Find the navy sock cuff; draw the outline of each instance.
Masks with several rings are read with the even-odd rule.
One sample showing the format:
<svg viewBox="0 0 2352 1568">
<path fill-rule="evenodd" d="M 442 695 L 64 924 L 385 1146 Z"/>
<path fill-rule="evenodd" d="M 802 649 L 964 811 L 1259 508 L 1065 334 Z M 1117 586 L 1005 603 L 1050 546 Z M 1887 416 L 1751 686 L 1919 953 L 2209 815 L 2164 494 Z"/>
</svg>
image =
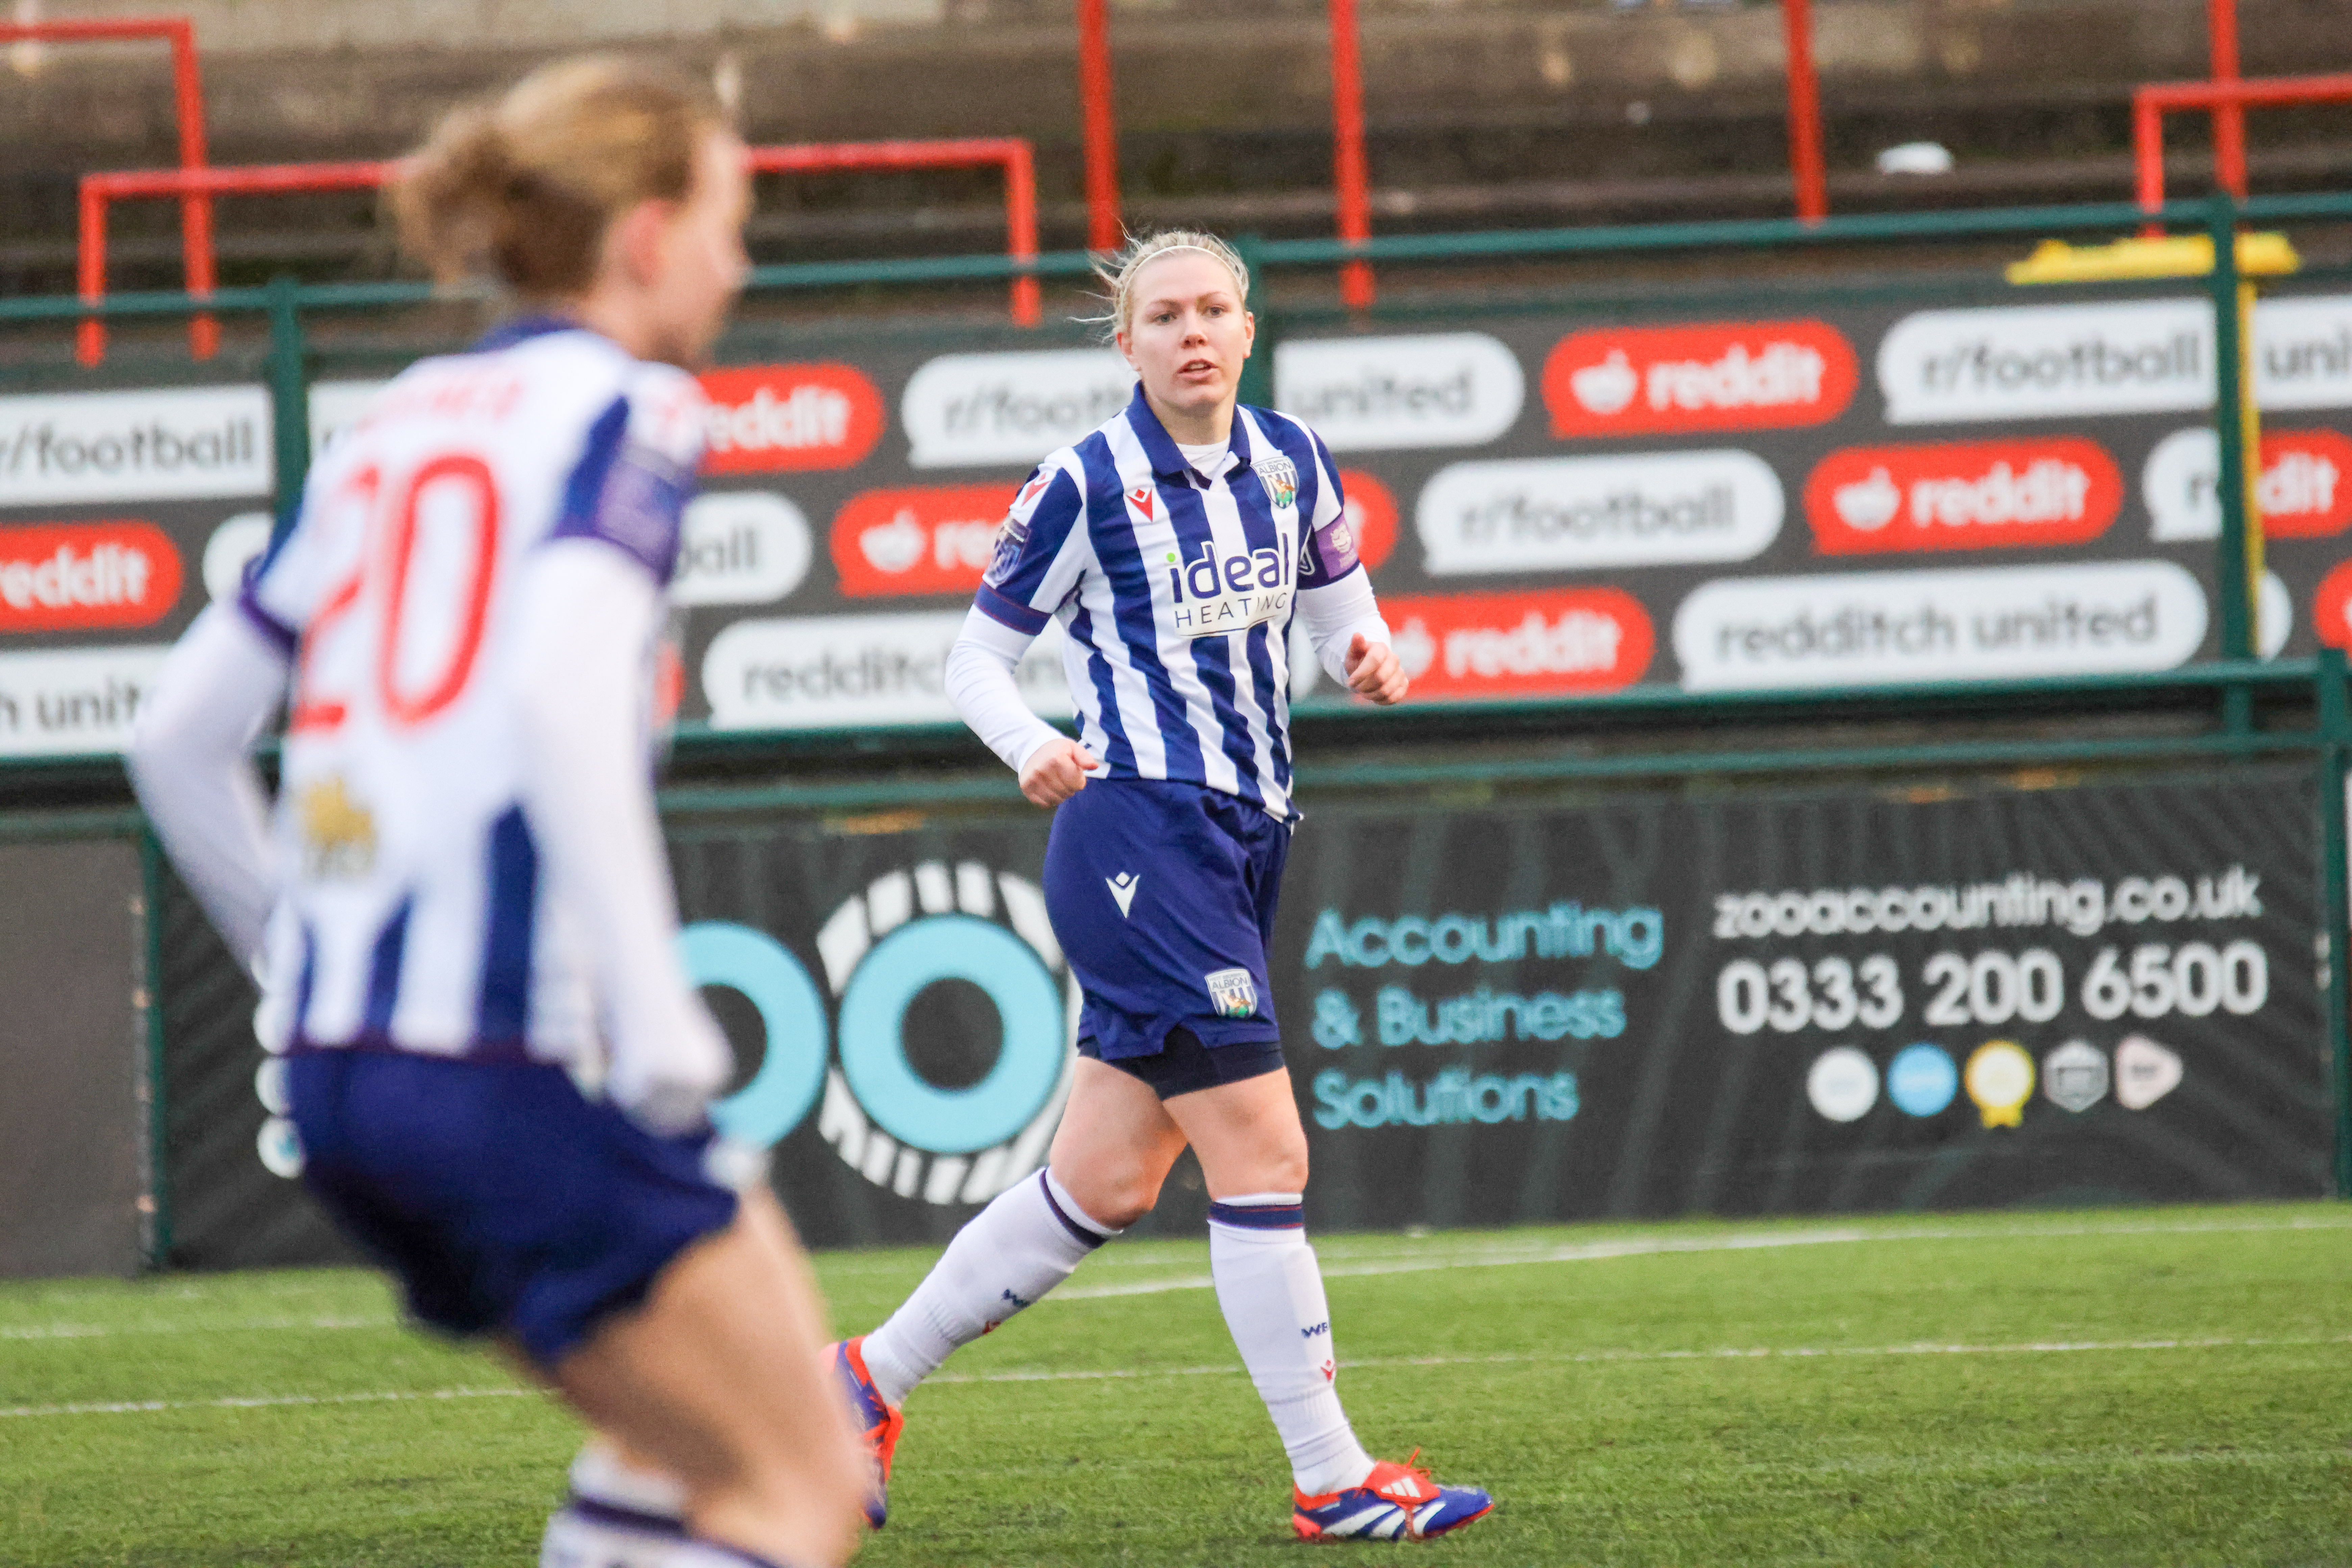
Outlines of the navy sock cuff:
<svg viewBox="0 0 2352 1568">
<path fill-rule="evenodd" d="M 1082 1245 L 1091 1249 L 1101 1246 L 1108 1237 L 1104 1234 L 1090 1228 L 1072 1216 L 1055 1198 L 1047 1171 L 1042 1170 L 1038 1173 L 1038 1185 L 1049 1209 L 1059 1223 Z"/>
<path fill-rule="evenodd" d="M 1237 1228 L 1257 1230 L 1304 1229 L 1303 1204 L 1274 1205 L 1239 1205 L 1212 1201 L 1209 1213 L 1210 1222 Z"/>
<path fill-rule="evenodd" d="M 646 1512 L 583 1496 L 575 1491 L 567 1499 L 566 1510 L 585 1521 L 604 1527 L 631 1531 L 645 1534 L 680 1539 L 686 1534 L 682 1521 L 677 1518 Z"/>
<path fill-rule="evenodd" d="M 707 1551 L 721 1554 L 730 1563 L 740 1564 L 740 1568 L 793 1568 L 793 1565 L 755 1554 L 741 1548 L 699 1537 L 691 1537 L 693 1544 Z"/>
</svg>

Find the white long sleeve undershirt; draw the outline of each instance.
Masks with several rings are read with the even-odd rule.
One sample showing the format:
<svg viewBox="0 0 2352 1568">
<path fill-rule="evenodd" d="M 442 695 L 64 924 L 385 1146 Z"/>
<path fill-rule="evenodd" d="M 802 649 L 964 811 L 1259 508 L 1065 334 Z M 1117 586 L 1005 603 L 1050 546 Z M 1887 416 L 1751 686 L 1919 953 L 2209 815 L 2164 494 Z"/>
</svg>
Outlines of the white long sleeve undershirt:
<svg viewBox="0 0 2352 1568">
<path fill-rule="evenodd" d="M 1021 696 L 1014 671 L 1034 639 L 974 609 L 970 611 L 943 668 L 943 684 L 961 718 L 1017 774 L 1041 746 L 1060 737 L 1060 732 L 1034 713 Z M 1346 654 L 1356 634 L 1384 645 L 1391 640 L 1366 574 L 1355 571 L 1341 582 L 1304 589 L 1297 595 L 1298 610 L 1320 666 L 1343 686 L 1347 680 Z"/>
<path fill-rule="evenodd" d="M 976 608 L 970 611 L 943 668 L 943 687 L 965 723 L 1017 773 L 1038 748 L 1062 735 L 1034 713 L 1021 696 L 1014 670 L 1034 638 L 1008 627 Z"/>
<path fill-rule="evenodd" d="M 1301 589 L 1297 596 L 1298 616 L 1305 625 L 1319 664 L 1342 687 L 1348 682 L 1347 655 L 1354 637 L 1360 633 L 1370 642 L 1385 644 L 1391 642 L 1391 632 L 1381 614 L 1367 573 L 1355 570 L 1338 582 Z"/>
<path fill-rule="evenodd" d="M 180 872 L 235 956 L 249 970 L 257 966 L 279 881 L 272 864 L 266 792 L 250 755 L 255 742 L 283 698 L 289 670 L 289 657 L 233 605 L 215 605 L 204 610 L 171 653 L 141 712 L 127 760 L 134 792 Z"/>
<path fill-rule="evenodd" d="M 525 762 L 524 813 L 550 866 L 550 889 L 580 911 L 589 938 L 593 979 L 613 1049 L 607 1091 L 614 1100 L 661 1131 L 681 1131 L 698 1124 L 732 1068 L 731 1050 L 687 976 L 677 950 L 677 919 L 643 742 L 644 658 L 663 610 L 660 592 L 641 565 L 605 542 L 579 539 L 556 541 L 535 551 L 516 587 L 517 678 Z"/>
</svg>

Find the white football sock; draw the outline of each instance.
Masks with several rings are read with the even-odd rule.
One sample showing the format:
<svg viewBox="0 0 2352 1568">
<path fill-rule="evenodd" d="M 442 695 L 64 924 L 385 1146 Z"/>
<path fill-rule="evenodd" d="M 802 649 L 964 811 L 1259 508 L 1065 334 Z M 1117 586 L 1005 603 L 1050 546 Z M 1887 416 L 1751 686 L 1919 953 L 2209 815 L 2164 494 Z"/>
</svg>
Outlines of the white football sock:
<svg viewBox="0 0 2352 1568">
<path fill-rule="evenodd" d="M 541 1568 L 673 1568 L 673 1554 L 684 1542 L 685 1488 L 668 1476 L 631 1467 L 605 1442 L 593 1439 L 574 1460 L 570 1472 L 571 1497 L 565 1507 L 551 1517 L 542 1542 Z"/>
<path fill-rule="evenodd" d="M 609 1442 L 593 1437 L 574 1458 L 568 1476 L 572 1497 L 655 1519 L 675 1521 L 684 1518 L 687 1498 L 685 1486 L 665 1472 L 638 1468 L 626 1462 Z"/>
<path fill-rule="evenodd" d="M 576 1502 L 551 1514 L 543 1535 L 540 1568 L 672 1568 L 673 1555 L 685 1542 L 678 1527 L 673 1525 L 666 1531 L 645 1531 L 588 1516 Z"/>
<path fill-rule="evenodd" d="M 1283 1441 L 1299 1490 L 1316 1496 L 1359 1485 L 1369 1476 L 1373 1463 L 1356 1438 L 1335 1392 L 1336 1359 L 1327 1303 L 1316 1255 L 1305 1238 L 1300 1194 L 1261 1194 L 1212 1202 L 1210 1218 L 1212 1271 L 1220 1304 L 1237 1347 Z"/>
<path fill-rule="evenodd" d="M 662 1561 L 661 1568 L 788 1568 L 784 1563 L 717 1542 L 695 1538 L 675 1546 L 671 1555 Z"/>
<path fill-rule="evenodd" d="M 1118 1233 L 1087 1216 L 1048 1169 L 1005 1190 L 957 1233 L 938 1264 L 894 1314 L 865 1340 L 862 1354 L 885 1400 L 896 1405 L 953 1352 L 1033 1304 L 1063 1280 L 1103 1241 Z"/>
</svg>

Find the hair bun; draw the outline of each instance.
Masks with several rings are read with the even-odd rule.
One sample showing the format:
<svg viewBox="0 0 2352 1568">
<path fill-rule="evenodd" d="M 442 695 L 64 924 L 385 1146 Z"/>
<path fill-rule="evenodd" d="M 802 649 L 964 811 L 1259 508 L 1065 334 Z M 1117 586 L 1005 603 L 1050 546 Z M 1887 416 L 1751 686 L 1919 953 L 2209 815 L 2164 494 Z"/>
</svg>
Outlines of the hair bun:
<svg viewBox="0 0 2352 1568">
<path fill-rule="evenodd" d="M 493 105 L 463 107 L 446 117 L 393 187 L 390 199 L 404 247 L 444 282 L 487 273 L 528 296 L 559 296 L 579 292 L 592 282 L 604 229 L 618 214 L 646 199 L 683 199 L 691 193 L 698 151 L 708 133 L 726 127 L 717 105 L 694 82 L 662 68 L 610 57 L 583 57 L 552 63 L 527 76 Z"/>
</svg>

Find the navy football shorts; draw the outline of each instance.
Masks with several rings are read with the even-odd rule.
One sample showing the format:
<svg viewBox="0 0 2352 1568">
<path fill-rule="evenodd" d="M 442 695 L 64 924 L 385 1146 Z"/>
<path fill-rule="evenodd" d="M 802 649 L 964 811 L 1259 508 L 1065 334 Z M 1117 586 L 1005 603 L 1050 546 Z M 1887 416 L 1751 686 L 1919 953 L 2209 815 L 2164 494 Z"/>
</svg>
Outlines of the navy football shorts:
<svg viewBox="0 0 2352 1568">
<path fill-rule="evenodd" d="M 1278 1043 L 1266 959 L 1291 830 L 1288 825 L 1234 795 L 1195 784 L 1150 780 L 1095 779 L 1056 809 L 1045 863 L 1045 894 L 1055 931 L 1083 991 L 1079 1051 L 1114 1065 L 1135 1064 L 1161 1054 L 1171 1030 L 1182 1027 L 1210 1054 Z M 1233 1080 L 1213 1072 L 1207 1082 Z"/>
<path fill-rule="evenodd" d="M 402 1281 L 411 1313 L 425 1324 L 458 1336 L 498 1332 L 517 1341 L 541 1367 L 551 1369 L 609 1316 L 637 1307 L 662 1269 L 687 1247 L 732 1223 L 737 1196 L 703 1173 L 710 1133 L 667 1140 L 645 1131 L 614 1107 L 584 1099 L 562 1068 L 539 1063 L 466 1061 L 386 1051 L 311 1048 L 289 1057 L 289 1094 L 304 1152 L 303 1182 L 342 1229 Z"/>
<path fill-rule="evenodd" d="M 1161 1100 L 1286 1069 L 1286 1065 L 1280 1044 L 1275 1041 L 1234 1043 L 1210 1051 L 1189 1028 L 1179 1026 L 1168 1032 L 1162 1049 L 1155 1054 L 1118 1058 L 1109 1064 L 1147 1084 Z M 1098 1043 L 1091 1037 L 1081 1037 L 1076 1045 L 1080 1055 L 1102 1060 Z"/>
</svg>

